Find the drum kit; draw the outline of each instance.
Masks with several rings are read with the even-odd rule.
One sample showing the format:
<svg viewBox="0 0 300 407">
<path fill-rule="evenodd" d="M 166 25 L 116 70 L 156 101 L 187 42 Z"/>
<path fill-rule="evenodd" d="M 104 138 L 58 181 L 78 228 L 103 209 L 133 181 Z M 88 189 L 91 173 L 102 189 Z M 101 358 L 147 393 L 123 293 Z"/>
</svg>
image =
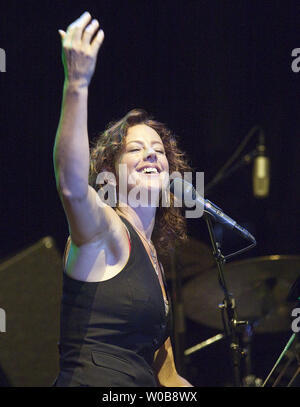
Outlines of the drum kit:
<svg viewBox="0 0 300 407">
<path fill-rule="evenodd" d="M 253 335 L 287 333 L 291 332 L 291 337 L 265 380 L 258 378 L 251 372 L 246 373 L 239 383 L 234 385 L 249 387 L 290 386 L 299 386 L 300 372 L 300 343 L 295 332 L 291 331 L 291 314 L 300 296 L 300 256 L 292 255 L 271 255 L 228 262 L 224 267 L 224 274 L 229 294 L 233 293 L 238 319 L 235 323 L 237 336 L 241 342 L 240 361 L 251 366 L 251 361 L 247 360 L 251 355 L 250 349 Z M 185 244 L 175 248 L 171 262 L 165 266 L 166 278 L 170 281 L 173 293 L 177 300 L 173 302 L 175 333 L 175 350 L 179 361 L 180 352 L 186 357 L 221 340 L 232 333 L 227 331 L 224 322 L 227 316 L 224 312 L 224 293 L 218 281 L 218 271 L 212 250 L 205 244 L 190 237 Z M 187 349 L 176 349 L 176 343 L 180 342 L 180 335 L 184 334 L 186 317 L 195 322 L 220 332 L 216 335 Z M 290 374 L 292 364 L 296 365 Z M 237 374 L 241 376 L 240 366 Z"/>
</svg>

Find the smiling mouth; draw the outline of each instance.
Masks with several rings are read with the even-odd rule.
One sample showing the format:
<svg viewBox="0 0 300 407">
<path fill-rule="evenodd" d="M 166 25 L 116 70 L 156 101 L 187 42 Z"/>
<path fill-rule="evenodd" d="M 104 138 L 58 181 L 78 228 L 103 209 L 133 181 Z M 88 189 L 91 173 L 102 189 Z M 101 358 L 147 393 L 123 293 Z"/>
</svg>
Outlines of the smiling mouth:
<svg viewBox="0 0 300 407">
<path fill-rule="evenodd" d="M 151 167 L 146 167 L 141 170 L 137 172 L 148 175 L 157 174 L 158 176 L 159 172 L 157 169 L 158 168 Z"/>
</svg>

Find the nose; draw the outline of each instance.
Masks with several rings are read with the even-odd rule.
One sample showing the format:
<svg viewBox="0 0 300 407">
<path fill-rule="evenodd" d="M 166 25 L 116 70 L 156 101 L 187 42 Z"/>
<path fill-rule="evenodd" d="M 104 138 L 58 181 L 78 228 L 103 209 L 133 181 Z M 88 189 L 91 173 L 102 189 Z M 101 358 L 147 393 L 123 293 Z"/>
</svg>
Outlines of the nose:
<svg viewBox="0 0 300 407">
<path fill-rule="evenodd" d="M 155 150 L 151 147 L 149 147 L 145 149 L 144 155 L 144 159 L 148 160 L 152 162 L 157 160 L 157 154 Z"/>
</svg>

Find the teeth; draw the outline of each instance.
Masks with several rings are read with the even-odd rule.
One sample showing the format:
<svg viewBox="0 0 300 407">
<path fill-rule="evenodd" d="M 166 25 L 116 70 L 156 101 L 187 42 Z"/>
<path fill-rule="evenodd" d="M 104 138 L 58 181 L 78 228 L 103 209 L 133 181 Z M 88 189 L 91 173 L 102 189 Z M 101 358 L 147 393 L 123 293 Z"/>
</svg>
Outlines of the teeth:
<svg viewBox="0 0 300 407">
<path fill-rule="evenodd" d="M 144 173 L 156 173 L 158 172 L 156 168 L 148 167 L 146 168 L 145 168 L 141 171 Z"/>
</svg>

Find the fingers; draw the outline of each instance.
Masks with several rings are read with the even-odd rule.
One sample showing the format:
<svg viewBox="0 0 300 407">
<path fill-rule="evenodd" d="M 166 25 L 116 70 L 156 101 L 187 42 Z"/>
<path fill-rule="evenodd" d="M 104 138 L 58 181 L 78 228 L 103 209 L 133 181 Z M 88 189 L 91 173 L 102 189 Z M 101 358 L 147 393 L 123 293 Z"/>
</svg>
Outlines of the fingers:
<svg viewBox="0 0 300 407">
<path fill-rule="evenodd" d="M 81 41 L 82 33 L 82 32 L 88 23 L 90 21 L 91 17 L 90 13 L 87 11 L 84 13 L 76 20 L 68 26 L 67 31 L 65 36 L 66 46 L 71 45 L 71 43 L 77 43 Z"/>
<path fill-rule="evenodd" d="M 81 41 L 83 31 L 91 19 L 91 16 L 89 12 L 85 12 L 76 20 L 68 26 L 67 33 L 72 38 L 72 42 L 77 42 Z"/>
<path fill-rule="evenodd" d="M 79 18 L 69 25 L 66 32 L 62 30 L 58 30 L 59 33 L 66 46 L 76 43 L 82 42 L 83 45 L 91 45 L 94 52 L 97 53 L 104 39 L 104 33 L 102 29 L 99 29 L 99 24 L 98 20 L 94 19 L 90 22 L 91 16 L 89 12 L 84 12 Z M 96 31 L 98 33 L 95 35 Z"/>
<path fill-rule="evenodd" d="M 82 40 L 83 44 L 85 45 L 89 45 L 93 36 L 98 28 L 99 28 L 99 24 L 98 20 L 94 19 L 93 19 L 91 23 L 86 27 L 83 33 Z"/>
<path fill-rule="evenodd" d="M 103 42 L 104 38 L 104 31 L 101 29 L 100 29 L 94 38 L 91 44 L 92 49 L 94 54 L 96 55 L 98 53 L 99 49 Z"/>
</svg>

